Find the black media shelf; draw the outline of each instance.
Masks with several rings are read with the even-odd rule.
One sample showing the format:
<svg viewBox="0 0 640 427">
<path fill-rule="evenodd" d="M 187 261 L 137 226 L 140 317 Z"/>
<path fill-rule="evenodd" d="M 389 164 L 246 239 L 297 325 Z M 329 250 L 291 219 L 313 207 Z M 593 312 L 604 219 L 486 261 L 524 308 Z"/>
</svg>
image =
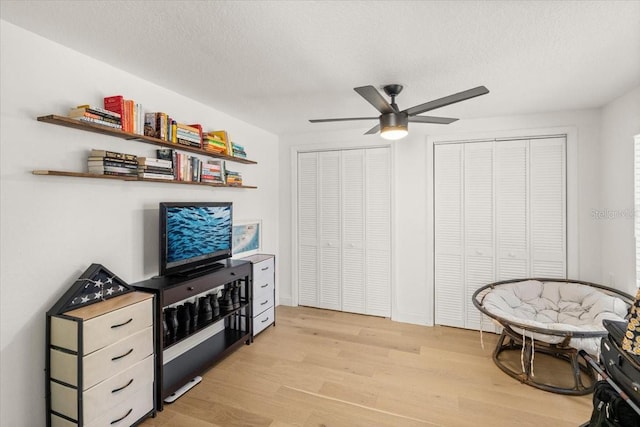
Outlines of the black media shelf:
<svg viewBox="0 0 640 427">
<path fill-rule="evenodd" d="M 251 262 L 235 259 L 222 260 L 224 267 L 208 273 L 191 277 L 157 277 L 132 284 L 135 289 L 155 294 L 155 339 L 157 361 L 156 368 L 156 393 L 157 409 L 161 411 L 164 405 L 164 399 L 192 380 L 195 376 L 199 376 L 241 346 L 252 342 L 252 310 L 253 302 L 252 283 L 253 283 Z M 234 283 L 240 285 L 240 307 L 222 314 L 206 324 L 200 326 L 193 332 L 180 337 L 174 342 L 165 346 L 163 332 L 162 319 L 163 311 L 166 307 L 192 300 L 202 294 L 225 285 Z M 199 342 L 208 330 L 212 331 L 211 335 Z M 190 346 L 189 339 L 194 339 L 194 345 Z"/>
<path fill-rule="evenodd" d="M 165 364 L 163 369 L 164 373 L 162 387 L 163 391 L 162 398 L 163 400 L 179 389 L 190 380 L 223 359 L 238 348 L 245 344 L 246 340 L 250 339 L 250 334 L 245 331 L 239 331 L 231 329 L 226 329 L 218 333 L 186 352 Z M 211 359 L 211 355 L 216 355 L 214 363 Z"/>
<path fill-rule="evenodd" d="M 237 313 L 241 313 L 243 309 L 248 306 L 248 301 L 244 299 L 241 303 L 240 307 L 236 309 L 222 313 L 221 315 L 215 317 L 210 321 L 205 323 L 198 326 L 196 330 L 187 334 L 178 334 L 176 341 L 169 343 L 162 343 L 165 345 L 162 349 L 166 350 L 172 347 L 214 324 L 219 322 Z"/>
</svg>

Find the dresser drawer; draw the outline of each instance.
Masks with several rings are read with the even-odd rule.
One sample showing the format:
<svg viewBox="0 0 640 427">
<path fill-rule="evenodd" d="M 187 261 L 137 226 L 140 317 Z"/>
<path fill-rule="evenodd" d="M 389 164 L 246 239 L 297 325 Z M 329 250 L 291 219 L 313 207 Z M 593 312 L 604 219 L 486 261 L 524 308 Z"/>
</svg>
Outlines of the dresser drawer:
<svg viewBox="0 0 640 427">
<path fill-rule="evenodd" d="M 103 412 L 125 401 L 134 399 L 137 394 L 153 394 L 153 383 L 154 377 L 153 366 L 154 358 L 152 355 L 123 371 L 87 390 L 83 394 L 83 419 L 85 423 L 89 423 L 100 416 Z M 51 408 L 55 411 L 73 419 L 78 419 L 78 406 L 76 389 L 52 382 L 51 387 L 52 393 Z"/>
<path fill-rule="evenodd" d="M 152 311 L 153 298 L 150 294 L 146 300 L 120 308 L 83 321 L 82 348 L 85 355 L 114 343 L 153 324 Z M 77 323 L 69 319 L 54 317 L 51 321 L 51 345 L 77 352 L 77 334 L 79 333 Z"/>
<path fill-rule="evenodd" d="M 254 319 L 258 315 L 265 311 L 265 310 L 274 306 L 274 302 L 273 287 L 270 287 L 271 291 L 259 296 L 254 294 L 253 305 L 253 312 Z"/>
<path fill-rule="evenodd" d="M 263 261 L 253 264 L 253 272 L 254 294 L 265 284 L 269 284 L 273 285 L 275 280 L 274 265 L 274 258 L 270 258 Z"/>
<path fill-rule="evenodd" d="M 221 270 L 211 274 L 199 277 L 186 281 L 182 281 L 180 285 L 170 287 L 163 292 L 163 305 L 167 306 L 207 291 L 212 290 L 222 284 L 229 283 L 242 278 L 251 274 L 251 264 L 247 264 Z"/>
<path fill-rule="evenodd" d="M 266 328 L 273 323 L 275 318 L 274 315 L 274 308 L 272 307 L 257 316 L 253 320 L 253 334 L 254 336 Z"/>
<path fill-rule="evenodd" d="M 153 331 L 151 325 L 133 335 L 84 357 L 83 362 L 83 389 L 85 390 L 142 360 L 153 353 Z M 78 356 L 55 349 L 50 350 L 51 378 L 74 386 L 78 386 L 77 370 Z"/>
<path fill-rule="evenodd" d="M 153 311 L 151 298 L 149 300 L 115 311 L 85 322 L 83 335 L 85 355 L 114 343 L 126 337 L 153 325 L 153 320 L 152 315 Z"/>
<path fill-rule="evenodd" d="M 130 399 L 111 408 L 103 413 L 96 419 L 89 423 L 84 423 L 85 427 L 129 427 L 153 409 L 153 393 L 139 393 Z"/>
</svg>

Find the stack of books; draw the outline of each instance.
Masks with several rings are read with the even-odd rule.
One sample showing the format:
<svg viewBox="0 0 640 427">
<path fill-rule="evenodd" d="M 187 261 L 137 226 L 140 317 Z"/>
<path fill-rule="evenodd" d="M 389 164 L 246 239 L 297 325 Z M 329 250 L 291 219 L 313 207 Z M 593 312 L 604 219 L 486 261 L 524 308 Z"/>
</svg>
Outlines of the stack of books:
<svg viewBox="0 0 640 427">
<path fill-rule="evenodd" d="M 109 127 L 117 129 L 121 129 L 122 121 L 120 114 L 98 107 L 87 105 L 79 105 L 79 106 L 70 110 L 68 116 L 73 119 L 81 121 Z"/>
<path fill-rule="evenodd" d="M 138 160 L 136 155 L 129 154 L 110 151 L 93 149 L 88 158 L 88 171 L 92 174 L 126 176 L 137 177 L 138 167 Z"/>
<path fill-rule="evenodd" d="M 205 182 L 217 184 L 225 184 L 225 170 L 224 161 L 220 160 L 211 160 L 206 163 L 202 163 L 201 178 L 201 182 Z"/>
<path fill-rule="evenodd" d="M 173 176 L 176 181 L 178 179 L 176 166 L 177 164 L 177 151 L 173 149 L 163 148 L 165 149 L 156 149 L 156 158 L 164 160 L 171 162 L 173 171 Z"/>
<path fill-rule="evenodd" d="M 230 186 L 242 186 L 242 177 L 240 173 L 232 171 L 226 170 L 226 184 Z"/>
<path fill-rule="evenodd" d="M 144 116 L 141 104 L 137 103 L 133 100 L 124 99 L 122 95 L 107 96 L 103 98 L 104 109 L 121 115 L 122 119 L 122 130 L 126 132 L 142 135 L 144 134 Z"/>
<path fill-rule="evenodd" d="M 232 155 L 235 157 L 246 158 L 247 156 L 244 147 L 233 142 L 231 143 L 232 147 Z"/>
<path fill-rule="evenodd" d="M 218 154 L 231 155 L 231 143 L 228 135 L 225 130 L 220 130 L 216 131 L 211 131 L 206 134 L 209 141 L 209 151 L 217 152 Z"/>
<path fill-rule="evenodd" d="M 175 134 L 175 142 L 180 144 L 198 148 L 202 148 L 202 137 L 200 129 L 191 125 L 188 125 L 180 123 L 176 123 Z M 172 133 L 172 139 L 174 136 Z"/>
<path fill-rule="evenodd" d="M 216 135 L 210 132 L 203 135 L 203 150 L 219 154 L 226 154 L 227 147 L 226 144 L 219 135 Z"/>
<path fill-rule="evenodd" d="M 144 157 L 140 157 L 138 160 L 138 177 L 148 179 L 155 179 L 174 180 L 174 175 L 173 162 L 169 160 L 160 159 Z"/>
</svg>

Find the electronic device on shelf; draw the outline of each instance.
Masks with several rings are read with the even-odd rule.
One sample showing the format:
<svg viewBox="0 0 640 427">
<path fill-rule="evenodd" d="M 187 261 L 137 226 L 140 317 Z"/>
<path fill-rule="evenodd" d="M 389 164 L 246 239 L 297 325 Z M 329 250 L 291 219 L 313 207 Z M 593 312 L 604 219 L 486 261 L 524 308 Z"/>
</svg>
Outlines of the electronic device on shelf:
<svg viewBox="0 0 640 427">
<path fill-rule="evenodd" d="M 193 276 L 206 273 L 224 266 L 217 261 L 232 257 L 232 202 L 162 202 L 159 206 L 160 257 L 159 268 L 161 276 Z"/>
</svg>

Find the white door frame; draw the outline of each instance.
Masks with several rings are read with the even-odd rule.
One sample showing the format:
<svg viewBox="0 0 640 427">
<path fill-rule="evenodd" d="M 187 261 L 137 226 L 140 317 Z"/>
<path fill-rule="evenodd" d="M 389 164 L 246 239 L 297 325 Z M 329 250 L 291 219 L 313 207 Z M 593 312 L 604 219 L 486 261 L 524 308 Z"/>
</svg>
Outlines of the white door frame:
<svg viewBox="0 0 640 427">
<path fill-rule="evenodd" d="M 434 325 L 435 311 L 435 263 L 434 208 L 434 179 L 433 175 L 434 161 L 434 145 L 438 144 L 483 141 L 494 139 L 529 139 L 556 136 L 566 136 L 566 196 L 567 210 L 566 214 L 567 278 L 579 278 L 579 248 L 578 231 L 579 227 L 578 218 L 578 162 L 577 127 L 550 127 L 548 128 L 476 132 L 449 135 L 427 136 L 426 140 L 427 144 L 426 155 L 427 179 L 426 190 L 427 216 L 426 220 L 427 242 L 431 249 L 430 255 L 426 261 L 427 293 L 431 298 L 431 304 L 427 304 L 427 318 L 430 325 Z"/>
<path fill-rule="evenodd" d="M 381 142 L 377 144 L 366 143 L 362 142 L 346 142 L 342 141 L 338 143 L 313 144 L 294 146 L 290 148 L 291 192 L 291 293 L 291 302 L 292 306 L 299 306 L 298 265 L 299 265 L 298 254 L 298 214 L 298 169 L 298 154 L 308 152 L 339 151 L 353 149 L 382 148 L 388 148 L 391 156 L 390 161 L 390 172 L 391 180 L 390 184 L 391 200 L 391 261 L 391 315 L 393 320 L 394 313 L 397 313 L 395 293 L 395 226 L 395 178 L 394 169 L 395 149 L 393 144 Z"/>
</svg>

